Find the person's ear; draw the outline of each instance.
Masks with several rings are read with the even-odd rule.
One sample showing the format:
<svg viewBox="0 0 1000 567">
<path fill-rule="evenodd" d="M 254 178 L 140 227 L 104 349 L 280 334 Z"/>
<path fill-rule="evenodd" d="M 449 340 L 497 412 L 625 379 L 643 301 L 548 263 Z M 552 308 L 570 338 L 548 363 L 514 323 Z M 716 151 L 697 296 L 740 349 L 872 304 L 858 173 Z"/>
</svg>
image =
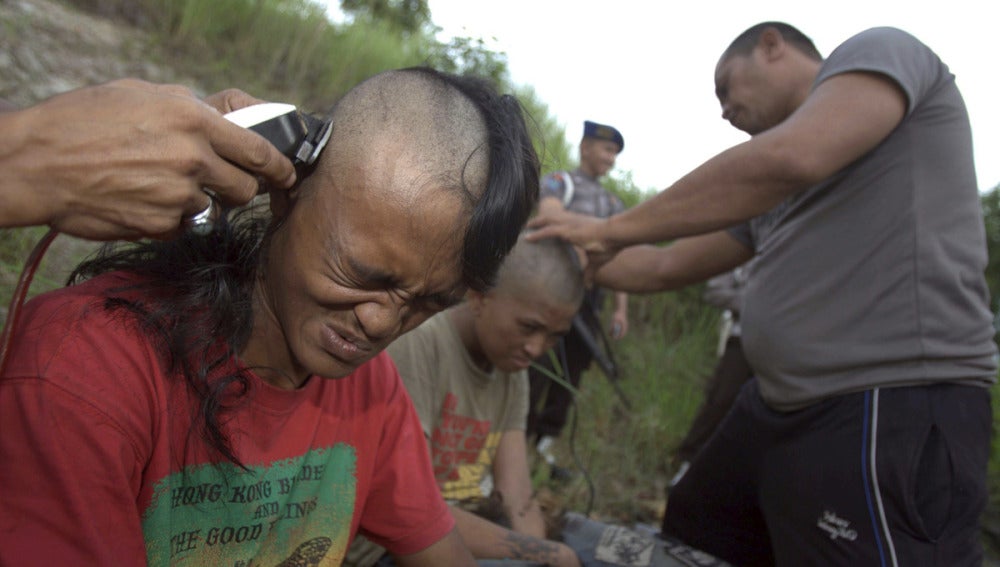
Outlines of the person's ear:
<svg viewBox="0 0 1000 567">
<path fill-rule="evenodd" d="M 783 55 L 787 44 L 785 42 L 783 37 L 778 29 L 772 27 L 768 27 L 762 31 L 757 45 L 761 50 L 766 60 L 770 61 L 778 58 Z"/>
<path fill-rule="evenodd" d="M 287 190 L 273 189 L 269 191 L 269 204 L 272 215 L 275 219 L 283 218 L 288 215 L 298 196 L 300 189 L 300 183 L 296 183 L 293 187 Z"/>
<path fill-rule="evenodd" d="M 465 299 L 467 301 L 474 316 L 478 317 L 482 312 L 486 302 L 488 301 L 488 293 L 485 293 L 473 290 L 468 290 Z"/>
</svg>

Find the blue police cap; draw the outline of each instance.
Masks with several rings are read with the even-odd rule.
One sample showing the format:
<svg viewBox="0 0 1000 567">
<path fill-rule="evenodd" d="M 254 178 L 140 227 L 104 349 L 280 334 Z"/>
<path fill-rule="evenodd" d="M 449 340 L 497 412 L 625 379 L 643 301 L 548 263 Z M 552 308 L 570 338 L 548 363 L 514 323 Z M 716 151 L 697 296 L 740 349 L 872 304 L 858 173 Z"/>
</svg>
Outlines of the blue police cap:
<svg viewBox="0 0 1000 567">
<path fill-rule="evenodd" d="M 610 141 L 616 143 L 619 147 L 619 153 L 624 149 L 624 142 L 622 134 L 615 128 L 611 126 L 597 123 L 588 120 L 584 122 L 584 132 L 583 136 L 586 138 L 592 138 Z"/>
</svg>

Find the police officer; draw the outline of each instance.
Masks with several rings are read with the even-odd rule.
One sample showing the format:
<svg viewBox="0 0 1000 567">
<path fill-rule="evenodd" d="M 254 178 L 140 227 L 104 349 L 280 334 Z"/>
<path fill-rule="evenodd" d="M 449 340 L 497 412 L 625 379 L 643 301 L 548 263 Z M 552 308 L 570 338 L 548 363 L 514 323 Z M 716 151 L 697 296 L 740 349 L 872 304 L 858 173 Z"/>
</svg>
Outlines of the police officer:
<svg viewBox="0 0 1000 567">
<path fill-rule="evenodd" d="M 600 179 L 611 170 L 624 146 L 623 135 L 615 127 L 585 120 L 583 134 L 579 147 L 579 167 L 572 171 L 553 172 L 544 177 L 541 183 L 539 210 L 542 214 L 563 209 L 604 219 L 625 209 L 621 200 L 601 185 Z M 531 401 L 527 433 L 537 439 L 536 448 L 549 464 L 554 478 L 564 477 L 570 472 L 557 466 L 551 450 L 552 443 L 564 427 L 572 400 L 572 393 L 564 387 L 550 380 L 546 374 L 533 368 L 529 371 Z M 600 313 L 604 298 L 604 291 L 596 286 L 588 292 L 573 330 L 563 340 L 566 356 L 565 378 L 575 389 L 579 386 L 582 374 L 589 366 L 594 356 L 580 330 L 581 319 L 592 337 L 599 337 L 601 332 L 596 315 Z M 627 293 L 616 291 L 614 309 L 610 324 L 611 337 L 621 339 L 628 331 Z M 547 353 L 535 362 L 552 371 L 552 365 Z"/>
</svg>

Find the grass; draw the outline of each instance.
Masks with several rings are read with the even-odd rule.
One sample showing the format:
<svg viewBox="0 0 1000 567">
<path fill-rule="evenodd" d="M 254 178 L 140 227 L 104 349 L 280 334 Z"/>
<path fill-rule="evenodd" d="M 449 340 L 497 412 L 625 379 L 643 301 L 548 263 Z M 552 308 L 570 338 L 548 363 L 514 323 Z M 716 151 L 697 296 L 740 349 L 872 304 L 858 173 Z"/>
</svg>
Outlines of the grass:
<svg viewBox="0 0 1000 567">
<path fill-rule="evenodd" d="M 700 404 L 703 379 L 712 369 L 718 326 L 718 310 L 699 301 L 697 287 L 685 291 L 631 297 L 631 333 L 613 347 L 620 374 L 618 388 L 594 365 L 584 375 L 570 422 L 556 446 L 566 463 L 574 456 L 594 486 L 583 480 L 567 485 L 554 485 L 547 487 L 559 490 L 564 507 L 623 523 L 643 522 L 656 523 L 663 511 L 665 482 L 671 476 L 670 450 L 680 441 Z"/>
</svg>

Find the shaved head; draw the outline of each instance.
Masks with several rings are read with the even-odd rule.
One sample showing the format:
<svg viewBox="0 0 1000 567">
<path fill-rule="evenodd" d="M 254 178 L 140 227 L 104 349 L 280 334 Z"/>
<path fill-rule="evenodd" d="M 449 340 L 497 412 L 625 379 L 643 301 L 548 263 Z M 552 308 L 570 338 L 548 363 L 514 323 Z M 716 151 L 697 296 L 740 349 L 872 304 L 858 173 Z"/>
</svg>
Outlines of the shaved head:
<svg viewBox="0 0 1000 567">
<path fill-rule="evenodd" d="M 758 44 L 764 31 L 770 29 L 776 30 L 786 42 L 810 58 L 816 61 L 823 61 L 822 57 L 812 40 L 798 29 L 786 23 L 774 21 L 770 21 L 757 24 L 747 29 L 734 39 L 721 56 L 720 62 L 735 56 L 748 56 Z"/>
<path fill-rule="evenodd" d="M 585 289 L 582 271 L 570 245 L 558 239 L 547 239 L 534 242 L 526 240 L 522 235 L 510 254 L 505 260 L 500 270 L 495 291 L 507 294 L 516 298 L 541 298 L 551 303 L 578 307 L 582 301 Z"/>
<path fill-rule="evenodd" d="M 486 123 L 476 106 L 458 89 L 429 74 L 413 70 L 383 72 L 351 90 L 336 106 L 333 113 L 333 135 L 319 167 L 328 167 L 339 159 L 347 159 L 349 163 L 360 163 L 364 159 L 391 159 L 398 163 L 400 171 L 406 171 L 412 176 L 403 187 L 412 193 L 389 195 L 384 197 L 403 199 L 419 198 L 422 188 L 431 187 L 460 190 L 467 195 L 470 206 L 485 190 L 489 170 L 488 137 Z"/>
</svg>

